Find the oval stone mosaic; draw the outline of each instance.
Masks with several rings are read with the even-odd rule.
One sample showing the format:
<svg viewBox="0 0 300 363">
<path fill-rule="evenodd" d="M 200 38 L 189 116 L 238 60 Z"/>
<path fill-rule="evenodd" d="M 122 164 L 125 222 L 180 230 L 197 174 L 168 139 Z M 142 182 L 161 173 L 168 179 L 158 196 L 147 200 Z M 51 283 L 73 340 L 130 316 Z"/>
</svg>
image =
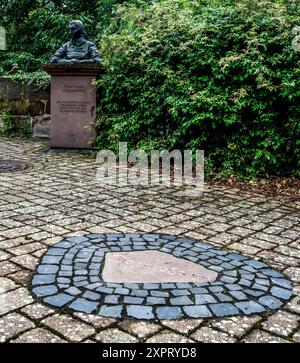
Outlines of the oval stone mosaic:
<svg viewBox="0 0 300 363">
<path fill-rule="evenodd" d="M 281 273 L 262 262 L 207 243 L 202 243 L 189 239 L 170 235 L 148 234 L 111 234 L 92 234 L 80 237 L 67 238 L 48 249 L 42 258 L 31 283 L 32 293 L 36 299 L 53 307 L 65 310 L 77 311 L 114 318 L 129 317 L 139 319 L 169 319 L 225 317 L 229 316 L 259 314 L 279 308 L 292 297 L 292 285 L 290 280 Z"/>
</svg>

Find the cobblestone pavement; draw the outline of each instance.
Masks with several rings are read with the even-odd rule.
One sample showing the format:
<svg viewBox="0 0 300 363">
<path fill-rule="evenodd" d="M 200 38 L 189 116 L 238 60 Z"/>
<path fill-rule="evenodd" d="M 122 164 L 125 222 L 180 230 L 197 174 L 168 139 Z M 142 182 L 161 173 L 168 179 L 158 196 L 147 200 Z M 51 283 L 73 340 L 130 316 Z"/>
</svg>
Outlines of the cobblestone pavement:
<svg viewBox="0 0 300 363">
<path fill-rule="evenodd" d="M 183 198 L 172 189 L 154 185 L 150 188 L 103 186 L 95 180 L 96 163 L 86 155 L 41 152 L 42 143 L 37 142 L 1 139 L 0 148 L 0 158 L 21 161 L 31 164 L 32 168 L 13 173 L 0 173 L 0 289 L 0 341 L 21 342 L 224 342 L 300 342 L 300 201 L 292 205 L 258 195 L 249 194 L 232 189 L 211 188 L 198 198 Z M 227 318 L 141 321 L 89 315 L 80 312 L 64 313 L 35 301 L 27 287 L 40 258 L 48 248 L 65 238 L 94 233 L 149 233 L 168 234 L 195 239 L 202 243 L 208 242 L 218 247 L 226 248 L 252 258 L 258 258 L 290 278 L 294 285 L 292 300 L 277 311 L 266 315 L 238 316 Z"/>
</svg>

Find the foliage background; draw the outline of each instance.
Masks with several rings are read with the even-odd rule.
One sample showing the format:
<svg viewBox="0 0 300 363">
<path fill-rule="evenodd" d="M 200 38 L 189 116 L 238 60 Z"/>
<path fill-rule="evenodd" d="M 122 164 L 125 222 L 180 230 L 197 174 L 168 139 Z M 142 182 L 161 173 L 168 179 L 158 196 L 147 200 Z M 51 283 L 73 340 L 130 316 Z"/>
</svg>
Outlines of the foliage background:
<svg viewBox="0 0 300 363">
<path fill-rule="evenodd" d="M 119 141 L 128 141 L 131 148 L 156 149 L 205 149 L 207 172 L 246 177 L 266 174 L 300 176 L 300 56 L 291 47 L 293 39 L 292 29 L 300 23 L 300 2 L 296 0 L 130 0 L 91 0 L 87 1 L 73 0 L 0 0 L 0 24 L 6 27 L 9 51 L 0 53 L 0 74 L 29 74 L 39 71 L 51 54 L 66 38 L 66 26 L 72 18 L 78 18 L 85 22 L 88 36 L 98 44 L 105 61 L 106 73 L 99 81 L 99 111 L 97 147 L 102 148 L 116 149 Z"/>
</svg>

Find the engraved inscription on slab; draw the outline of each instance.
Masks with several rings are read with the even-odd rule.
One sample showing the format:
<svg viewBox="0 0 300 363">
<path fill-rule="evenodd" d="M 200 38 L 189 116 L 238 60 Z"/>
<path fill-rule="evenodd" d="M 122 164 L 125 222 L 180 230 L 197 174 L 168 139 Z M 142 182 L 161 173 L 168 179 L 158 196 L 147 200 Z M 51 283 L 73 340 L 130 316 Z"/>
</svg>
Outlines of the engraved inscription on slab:
<svg viewBox="0 0 300 363">
<path fill-rule="evenodd" d="M 102 272 L 102 278 L 104 282 L 118 283 L 122 282 L 133 283 L 156 283 L 179 282 L 202 282 L 215 281 L 218 275 L 215 271 L 210 270 L 196 263 L 180 258 L 178 258 L 166 253 L 158 251 L 138 251 L 134 252 L 110 252 L 106 254 L 104 268 Z"/>
<path fill-rule="evenodd" d="M 70 93 L 82 93 L 86 92 L 86 88 L 82 85 L 64 85 L 63 90 L 63 92 Z"/>
<path fill-rule="evenodd" d="M 59 105 L 59 111 L 62 113 L 86 113 L 87 111 L 87 105 L 91 103 L 90 102 L 82 101 L 73 102 L 69 101 L 57 101 L 57 102 Z"/>
</svg>

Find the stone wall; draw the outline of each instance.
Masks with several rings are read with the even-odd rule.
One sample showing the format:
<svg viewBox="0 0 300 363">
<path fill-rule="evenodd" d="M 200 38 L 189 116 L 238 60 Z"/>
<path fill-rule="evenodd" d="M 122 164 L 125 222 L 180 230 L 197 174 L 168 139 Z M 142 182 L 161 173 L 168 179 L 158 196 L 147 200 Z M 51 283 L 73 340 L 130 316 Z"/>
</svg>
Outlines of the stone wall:
<svg viewBox="0 0 300 363">
<path fill-rule="evenodd" d="M 37 137 L 48 138 L 50 134 L 50 87 L 43 89 L 34 84 L 27 84 L 4 77 L 0 77 L 0 112 L 9 107 L 13 116 L 13 121 L 18 125 L 22 122 L 27 122 L 31 129 L 33 137 Z"/>
</svg>

